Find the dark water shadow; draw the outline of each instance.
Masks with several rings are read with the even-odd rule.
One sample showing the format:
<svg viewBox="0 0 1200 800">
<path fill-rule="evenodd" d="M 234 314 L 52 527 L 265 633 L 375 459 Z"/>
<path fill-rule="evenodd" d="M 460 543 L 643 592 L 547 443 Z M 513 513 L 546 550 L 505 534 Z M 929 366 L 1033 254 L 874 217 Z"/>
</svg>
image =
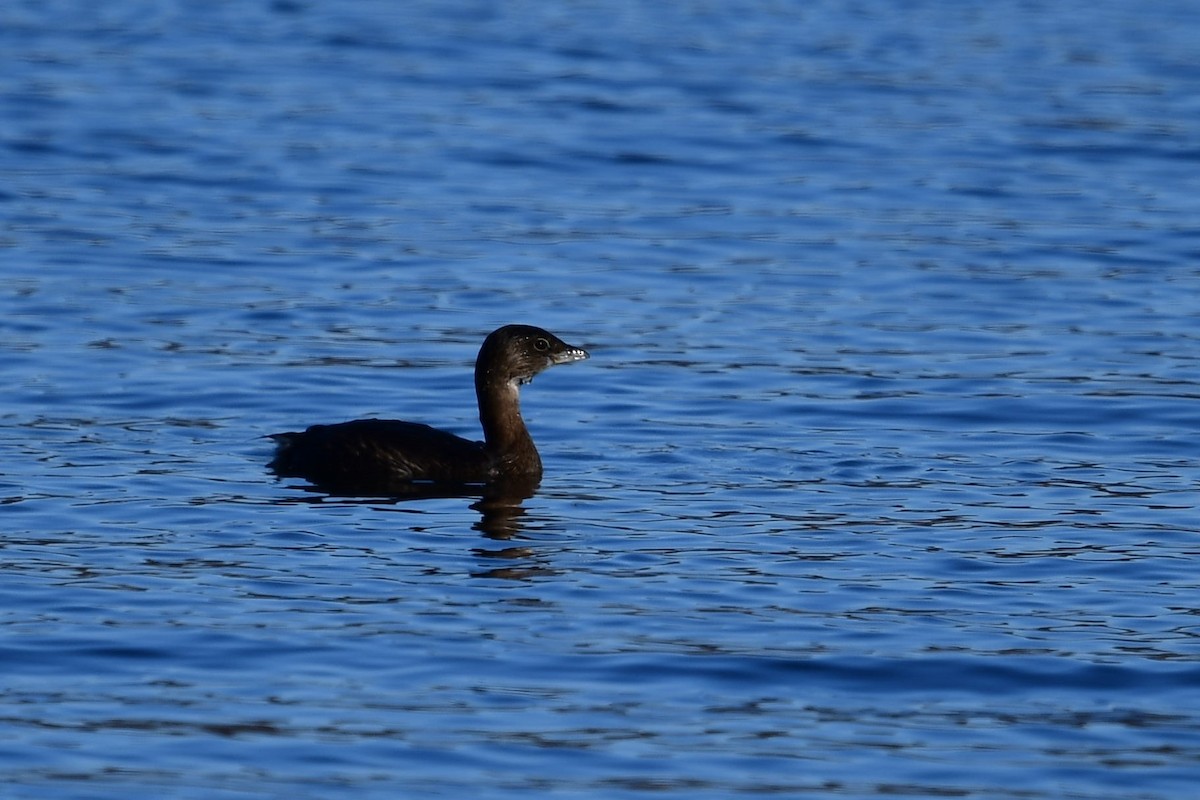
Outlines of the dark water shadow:
<svg viewBox="0 0 1200 800">
<path fill-rule="evenodd" d="M 480 513 L 480 519 L 471 526 L 489 539 L 505 541 L 518 537 L 523 529 L 522 519 L 527 512 L 523 503 L 535 494 L 540 485 L 540 478 L 517 478 L 485 484 L 456 484 L 425 482 L 406 482 L 387 487 L 387 491 L 373 491 L 361 493 L 332 492 L 323 490 L 320 486 L 295 486 L 309 494 L 288 502 L 305 502 L 314 504 L 335 501 L 341 504 L 394 505 L 440 499 L 461 498 L 474 501 L 468 507 Z"/>
</svg>

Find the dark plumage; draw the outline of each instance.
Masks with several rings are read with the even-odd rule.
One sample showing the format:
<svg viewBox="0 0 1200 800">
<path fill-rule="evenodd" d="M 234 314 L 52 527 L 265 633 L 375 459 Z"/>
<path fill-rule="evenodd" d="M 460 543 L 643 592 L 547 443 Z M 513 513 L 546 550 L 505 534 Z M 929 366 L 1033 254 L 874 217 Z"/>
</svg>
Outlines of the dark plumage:
<svg viewBox="0 0 1200 800">
<path fill-rule="evenodd" d="M 536 484 L 543 471 L 540 458 L 519 411 L 519 387 L 550 366 L 589 358 L 587 351 L 568 345 L 544 329 L 523 325 L 507 325 L 489 334 L 481 348 L 475 365 L 475 383 L 484 442 L 473 441 L 418 423 L 395 420 L 365 419 L 329 425 L 315 425 L 302 432 L 273 434 L 279 448 L 269 467 L 280 477 L 302 477 L 323 491 L 339 494 L 402 494 L 416 483 L 477 484 L 517 481 Z"/>
</svg>

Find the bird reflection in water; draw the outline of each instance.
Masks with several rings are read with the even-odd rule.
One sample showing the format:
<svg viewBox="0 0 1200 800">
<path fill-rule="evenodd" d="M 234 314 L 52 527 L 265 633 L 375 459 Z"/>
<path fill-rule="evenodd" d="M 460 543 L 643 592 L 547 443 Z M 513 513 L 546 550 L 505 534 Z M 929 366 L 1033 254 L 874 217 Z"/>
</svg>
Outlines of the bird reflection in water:
<svg viewBox="0 0 1200 800">
<path fill-rule="evenodd" d="M 317 487 L 296 487 L 306 489 L 307 495 L 280 500 L 281 503 L 295 503 L 379 506 L 404 506 L 430 500 L 460 498 L 470 501 L 469 508 L 479 513 L 479 518 L 470 526 L 488 539 L 498 542 L 509 542 L 519 539 L 525 526 L 525 517 L 528 511 L 524 503 L 536 493 L 541 479 L 531 476 L 523 476 L 482 485 L 457 485 L 407 482 L 397 485 L 393 491 L 376 496 L 344 495 L 323 491 Z M 497 548 L 476 547 L 472 551 L 477 557 L 501 562 L 505 565 L 472 572 L 473 577 L 521 580 L 554 573 L 553 569 L 531 563 L 538 555 L 536 549 L 528 545 L 510 545 Z"/>
</svg>

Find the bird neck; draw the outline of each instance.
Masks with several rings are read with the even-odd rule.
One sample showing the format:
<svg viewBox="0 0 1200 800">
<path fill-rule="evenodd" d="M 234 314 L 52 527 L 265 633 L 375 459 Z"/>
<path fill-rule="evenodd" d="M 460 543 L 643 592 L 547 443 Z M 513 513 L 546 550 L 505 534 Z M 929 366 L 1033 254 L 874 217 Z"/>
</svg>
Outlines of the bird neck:
<svg viewBox="0 0 1200 800">
<path fill-rule="evenodd" d="M 485 374 L 476 376 L 476 387 L 480 420 L 484 435 L 485 447 L 496 461 L 500 470 L 506 473 L 541 473 L 541 463 L 540 458 L 520 412 L 519 391 L 516 382 L 500 380 Z"/>
</svg>

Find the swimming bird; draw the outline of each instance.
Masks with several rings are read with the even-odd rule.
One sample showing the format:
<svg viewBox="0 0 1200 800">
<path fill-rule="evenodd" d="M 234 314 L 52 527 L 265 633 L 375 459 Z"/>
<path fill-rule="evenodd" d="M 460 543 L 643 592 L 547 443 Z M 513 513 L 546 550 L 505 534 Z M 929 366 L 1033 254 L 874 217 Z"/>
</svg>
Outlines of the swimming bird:
<svg viewBox="0 0 1200 800">
<path fill-rule="evenodd" d="M 526 325 L 505 325 L 486 336 L 475 363 L 475 386 L 484 441 L 472 441 L 421 423 L 397 420 L 367 419 L 312 426 L 303 431 L 272 434 L 278 449 L 269 467 L 280 477 L 298 477 L 331 494 L 362 495 L 404 494 L 415 484 L 490 484 L 514 481 L 535 485 L 542 475 L 542 461 L 520 413 L 519 387 L 549 367 L 590 358 L 587 350 L 569 345 L 542 328 Z"/>
</svg>

